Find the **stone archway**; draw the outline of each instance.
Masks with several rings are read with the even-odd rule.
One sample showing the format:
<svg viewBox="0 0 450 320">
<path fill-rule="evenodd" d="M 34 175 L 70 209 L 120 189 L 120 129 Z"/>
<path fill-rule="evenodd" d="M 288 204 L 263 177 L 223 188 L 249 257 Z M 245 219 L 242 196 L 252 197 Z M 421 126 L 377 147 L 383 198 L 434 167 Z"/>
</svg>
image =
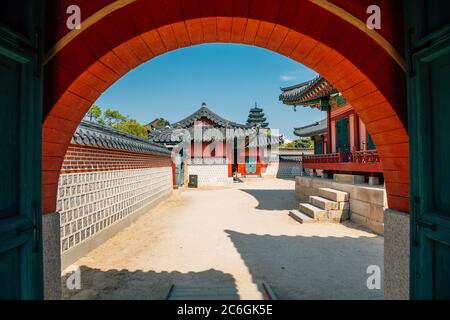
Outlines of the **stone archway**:
<svg viewBox="0 0 450 320">
<path fill-rule="evenodd" d="M 78 4 L 82 11 L 83 22 L 81 30 L 68 31 L 65 24 L 67 3 L 61 1 L 48 24 L 50 35 L 47 40 L 45 110 L 43 133 L 43 154 L 42 171 L 43 213 L 55 212 L 58 177 L 62 162 L 73 133 L 86 112 L 102 92 L 129 71 L 154 57 L 179 48 L 209 42 L 238 43 L 257 46 L 271 50 L 293 59 L 320 73 L 340 91 L 352 105 L 371 133 L 378 150 L 384 170 L 389 207 L 404 212 L 409 211 L 409 180 L 408 139 L 406 127 L 406 104 L 404 64 L 401 55 L 402 40 L 401 23 L 394 19 L 395 11 L 401 10 L 400 4 L 385 0 L 371 1 L 384 7 L 383 29 L 378 32 L 365 29 L 366 9 L 370 1 L 318 0 L 165 0 L 155 1 L 133 0 L 74 0 L 69 5 Z M 58 25 L 53 26 L 55 15 Z"/>
</svg>

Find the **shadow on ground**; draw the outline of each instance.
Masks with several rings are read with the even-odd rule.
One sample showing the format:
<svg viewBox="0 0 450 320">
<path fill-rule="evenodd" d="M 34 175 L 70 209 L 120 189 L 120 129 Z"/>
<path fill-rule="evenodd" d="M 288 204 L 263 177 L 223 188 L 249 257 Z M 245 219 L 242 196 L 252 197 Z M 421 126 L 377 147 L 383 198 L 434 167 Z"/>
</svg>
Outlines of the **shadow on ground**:
<svg viewBox="0 0 450 320">
<path fill-rule="evenodd" d="M 285 189 L 247 189 L 243 188 L 239 190 L 247 193 L 252 196 L 258 201 L 258 205 L 255 209 L 264 210 L 287 210 L 298 209 L 299 201 L 295 196 L 293 190 Z"/>
<path fill-rule="evenodd" d="M 172 285 L 180 286 L 209 287 L 227 287 L 227 298 L 238 300 L 239 296 L 236 285 L 235 280 L 233 276 L 213 269 L 201 272 L 195 272 L 183 273 L 175 271 L 173 272 L 168 272 L 116 270 L 109 270 L 105 271 L 84 266 L 80 266 L 81 284 L 81 290 L 68 290 L 66 283 L 70 273 L 62 277 L 63 299 L 82 300 L 165 300 Z"/>
<path fill-rule="evenodd" d="M 383 299 L 383 237 L 364 237 L 352 238 L 348 237 L 284 236 L 245 234 L 226 229 L 226 232 L 248 268 L 255 283 L 262 281 L 270 285 L 279 299 L 353 299 Z M 378 265 L 381 270 L 381 290 L 368 290 L 367 285 L 367 280 L 369 276 L 366 271 L 369 265 Z"/>
</svg>

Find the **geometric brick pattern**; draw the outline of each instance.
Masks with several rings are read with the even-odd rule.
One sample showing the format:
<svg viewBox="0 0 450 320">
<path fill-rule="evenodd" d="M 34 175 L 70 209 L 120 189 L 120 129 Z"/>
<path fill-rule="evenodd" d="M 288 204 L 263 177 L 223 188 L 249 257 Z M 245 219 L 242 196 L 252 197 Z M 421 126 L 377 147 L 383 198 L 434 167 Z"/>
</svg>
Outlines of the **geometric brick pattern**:
<svg viewBox="0 0 450 320">
<path fill-rule="evenodd" d="M 64 252 L 78 245 L 98 233 L 141 209 L 150 205 L 172 191 L 172 167 L 160 167 L 156 168 L 108 171 L 64 174 L 60 176 L 58 187 L 57 209 L 60 213 L 61 249 Z"/>
<path fill-rule="evenodd" d="M 110 150 L 84 146 L 70 145 L 64 159 L 61 171 L 61 173 L 71 173 L 96 171 L 133 169 L 159 167 L 171 167 L 171 159 L 167 155 L 166 157 L 142 153 L 134 153 L 114 150 Z"/>
<path fill-rule="evenodd" d="M 271 50 L 299 62 L 316 71 L 341 92 L 365 124 L 376 145 L 383 168 L 389 207 L 404 212 L 409 211 L 409 171 L 408 136 L 406 128 L 406 76 L 404 71 L 388 52 L 364 31 L 338 15 L 308 0 L 183 0 L 124 1 L 122 6 L 117 6 L 118 0 L 74 0 L 61 2 L 48 16 L 47 52 L 70 31 L 66 28 L 67 5 L 80 5 L 83 22 L 90 17 L 100 17 L 91 26 L 85 26 L 48 61 L 45 68 L 45 120 L 43 126 L 43 212 L 47 213 L 55 210 L 58 177 L 64 156 L 73 134 L 86 112 L 102 93 L 125 74 L 148 60 L 179 48 L 211 42 L 247 44 Z M 404 44 L 402 21 L 397 18 L 402 9 L 402 1 L 376 0 L 329 0 L 334 4 L 363 22 L 367 20 L 367 7 L 372 4 L 383 8 L 383 27 L 376 31 L 401 54 Z M 111 11 L 103 9 L 112 4 Z"/>
</svg>

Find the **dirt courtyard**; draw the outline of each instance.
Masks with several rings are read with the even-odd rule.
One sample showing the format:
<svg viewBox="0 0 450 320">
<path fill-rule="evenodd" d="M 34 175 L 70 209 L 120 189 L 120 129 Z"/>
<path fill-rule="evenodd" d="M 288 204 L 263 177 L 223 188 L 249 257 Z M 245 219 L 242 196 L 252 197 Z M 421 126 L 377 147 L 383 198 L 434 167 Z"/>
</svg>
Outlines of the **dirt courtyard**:
<svg viewBox="0 0 450 320">
<path fill-rule="evenodd" d="M 267 179 L 248 179 L 243 183 L 237 183 L 229 186 L 177 192 L 167 200 L 145 214 L 135 223 L 95 249 L 75 264 L 81 268 L 81 290 L 67 290 L 63 276 L 63 294 L 65 299 L 165 299 L 172 285 L 178 286 L 232 289 L 235 299 L 259 299 L 263 297 L 260 283 L 264 282 L 270 285 L 279 299 L 383 299 L 383 290 L 368 290 L 366 282 L 369 275 L 365 272 L 369 266 L 376 265 L 383 269 L 383 238 L 363 230 L 352 223 L 338 224 L 300 224 L 288 216 L 288 210 L 298 208 L 299 201 L 294 196 L 294 180 Z"/>
</svg>

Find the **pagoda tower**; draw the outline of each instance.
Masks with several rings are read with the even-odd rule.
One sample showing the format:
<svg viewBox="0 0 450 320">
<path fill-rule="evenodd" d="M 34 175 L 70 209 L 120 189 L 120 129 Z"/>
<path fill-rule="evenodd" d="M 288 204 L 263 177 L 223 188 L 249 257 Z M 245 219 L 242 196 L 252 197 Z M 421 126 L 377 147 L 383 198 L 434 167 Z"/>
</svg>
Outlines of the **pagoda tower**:
<svg viewBox="0 0 450 320">
<path fill-rule="evenodd" d="M 258 126 L 262 128 L 266 128 L 270 125 L 265 121 L 267 120 L 265 116 L 264 111 L 262 108 L 258 108 L 257 104 L 255 102 L 255 107 L 251 109 L 250 110 L 247 122 L 247 125 Z"/>
</svg>

